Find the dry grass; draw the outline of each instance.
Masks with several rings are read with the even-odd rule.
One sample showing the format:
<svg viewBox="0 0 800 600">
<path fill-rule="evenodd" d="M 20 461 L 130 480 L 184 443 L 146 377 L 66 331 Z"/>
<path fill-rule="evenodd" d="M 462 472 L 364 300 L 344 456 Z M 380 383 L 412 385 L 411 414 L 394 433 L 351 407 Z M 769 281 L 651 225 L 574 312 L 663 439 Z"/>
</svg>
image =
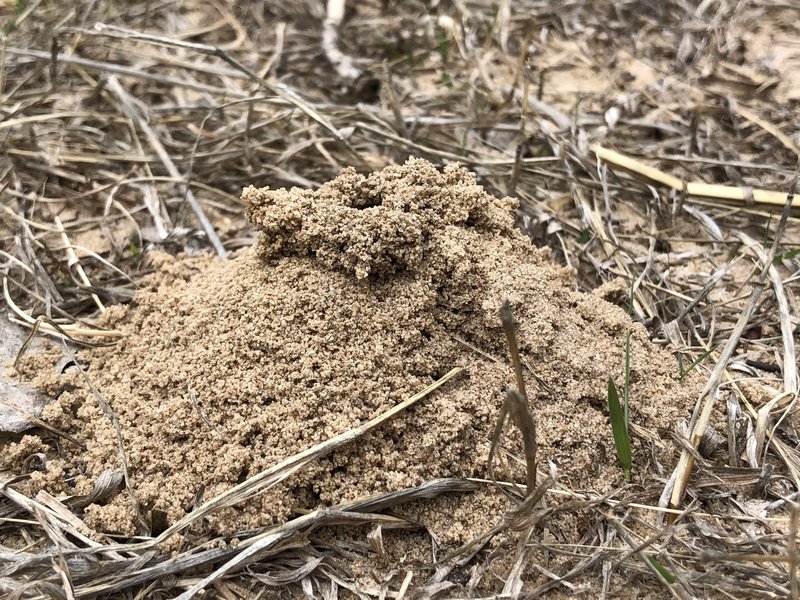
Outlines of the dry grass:
<svg viewBox="0 0 800 600">
<path fill-rule="evenodd" d="M 677 470 L 602 497 L 529 478 L 530 494 L 499 528 L 420 573 L 405 572 L 373 589 L 357 588 L 334 551 L 316 546 L 311 532 L 321 524 L 374 525 L 374 530 L 410 525 L 384 512 L 391 506 L 448 491 L 467 491 L 490 482 L 446 480 L 349 505 L 317 511 L 235 542 L 203 539 L 173 556 L 156 548 L 176 526 L 146 539 L 116 540 L 88 529 L 80 518 L 81 502 L 21 495 L 7 476 L 0 483 L 0 592 L 15 597 L 98 598 L 190 597 L 202 588 L 220 598 L 341 593 L 364 598 L 503 593 L 508 597 L 534 597 L 549 590 L 606 597 L 615 575 L 666 597 L 798 597 L 796 544 L 800 466 L 796 412 L 798 381 L 794 343 L 797 336 L 800 226 L 785 197 L 796 185 L 798 160 L 796 74 L 799 70 L 797 4 L 766 2 L 595 2 L 470 2 L 447 4 L 361 2 L 327 15 L 322 2 L 60 2 L 0 0 L 5 37 L 0 48 L 0 139 L 0 260 L 4 297 L 12 319 L 45 334 L 82 344 L 111 343 L 116 334 L 96 324 L 107 305 L 130 300 L 146 268 L 146 249 L 226 255 L 254 241 L 238 200 L 242 185 L 316 187 L 347 165 L 368 171 L 413 154 L 436 162 L 459 161 L 477 172 L 488 190 L 520 198 L 520 224 L 537 243 L 551 246 L 554 260 L 573 266 L 584 291 L 619 277 L 631 291 L 631 312 L 683 365 L 702 372 L 709 382 L 685 431 L 671 434 L 684 451 Z M 584 538 L 569 546 L 538 535 L 554 512 L 572 513 L 589 524 Z M 481 556 L 481 548 L 502 529 L 517 541 Z M 119 480 L 102 481 L 89 503 L 119 490 Z M 713 410 L 727 419 L 727 432 L 713 432 L 708 422 Z M 476 563 L 471 580 L 457 585 L 451 573 Z M 265 474 L 267 483 L 290 475 L 296 464 Z M 526 572 L 546 581 L 535 589 L 524 585 Z M 784 63 L 771 62 L 771 47 L 782 48 Z M 500 577 L 490 567 L 510 564 Z"/>
</svg>

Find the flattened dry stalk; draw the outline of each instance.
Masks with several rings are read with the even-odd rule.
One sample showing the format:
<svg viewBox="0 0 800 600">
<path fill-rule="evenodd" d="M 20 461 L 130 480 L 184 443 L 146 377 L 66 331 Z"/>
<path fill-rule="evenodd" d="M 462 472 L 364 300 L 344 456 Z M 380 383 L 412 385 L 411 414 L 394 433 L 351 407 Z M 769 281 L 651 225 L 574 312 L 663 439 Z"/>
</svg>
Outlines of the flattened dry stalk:
<svg viewBox="0 0 800 600">
<path fill-rule="evenodd" d="M 267 530 L 241 542 L 238 546 L 198 552 L 192 549 L 174 558 L 166 555 L 154 565 L 149 561 L 154 557 L 145 555 L 116 561 L 115 575 L 105 575 L 83 583 L 79 591 L 80 597 L 90 596 L 146 583 L 155 579 L 226 559 L 225 563 L 202 580 L 196 582 L 179 598 L 188 599 L 227 573 L 242 568 L 255 560 L 280 551 L 288 540 L 295 539 L 310 527 L 340 524 L 384 523 L 384 526 L 400 527 L 409 525 L 402 519 L 372 513 L 410 502 L 432 498 L 443 493 L 474 491 L 477 487 L 476 483 L 456 478 L 432 480 L 418 486 L 347 503 L 329 509 L 323 508 Z M 87 548 L 74 548 L 75 553 L 89 556 L 101 552 L 105 555 L 117 557 L 122 553 L 146 551 L 213 511 L 225 506 L 230 506 L 264 489 L 265 485 L 284 479 L 309 462 L 353 441 L 372 429 L 386 422 L 414 404 L 460 373 L 463 369 L 455 368 L 427 388 L 367 422 L 293 456 L 209 501 L 167 529 L 160 535 L 145 542 L 126 544 L 103 544 L 89 543 Z M 50 506 L 30 499 L 8 487 L 6 479 L 0 478 L 0 492 L 33 514 L 48 516 L 42 522 L 48 531 L 57 533 L 63 526 L 60 518 L 50 518 Z M 32 557 L 28 567 L 39 569 L 50 564 L 50 556 L 45 554 Z M 70 527 L 86 528 L 77 518 L 72 518 Z M 130 573 L 124 573 L 124 564 L 133 569 Z M 116 481 L 114 474 L 109 472 L 108 481 Z M 105 402 L 98 395 L 98 402 Z"/>
<path fill-rule="evenodd" d="M 533 527 L 528 527 L 517 543 L 517 555 L 515 559 L 514 564 L 507 577 L 502 593 L 512 598 L 518 598 L 523 588 L 523 583 L 522 578 L 529 556 L 532 551 L 528 543 L 534 531 Z"/>
<path fill-rule="evenodd" d="M 397 594 L 397 600 L 403 600 L 411 582 L 414 575 L 413 571 L 409 570 L 406 574 L 400 587 Z"/>
<path fill-rule="evenodd" d="M 428 482 L 416 488 L 401 490 L 402 494 L 389 501 L 382 495 L 360 501 L 345 503 L 336 507 L 319 509 L 270 529 L 241 543 L 231 559 L 179 596 L 177 600 L 189 600 L 206 587 L 228 573 L 245 567 L 261 557 L 275 553 L 279 550 L 282 542 L 310 528 L 328 525 L 347 524 L 356 525 L 373 523 L 389 527 L 399 528 L 411 526 L 402 518 L 365 512 L 371 501 L 375 507 L 398 506 L 404 502 L 433 497 L 441 493 L 463 490 L 458 485 L 459 479 L 449 483 L 443 479 L 435 482 Z"/>
<path fill-rule="evenodd" d="M 598 159 L 605 161 L 664 185 L 688 196 L 694 196 L 710 198 L 717 200 L 745 203 L 750 201 L 777 209 L 783 207 L 786 202 L 786 193 L 772 190 L 757 189 L 745 190 L 741 188 L 716 184 L 709 184 L 702 182 L 687 182 L 648 165 L 617 152 L 598 145 L 593 145 L 589 148 L 595 153 Z M 800 198 L 791 205 L 795 209 L 800 208 Z"/>
<path fill-rule="evenodd" d="M 536 488 L 537 472 L 536 458 L 537 454 L 537 445 L 535 423 L 531 413 L 525 389 L 522 367 L 514 325 L 514 321 L 509 302 L 505 300 L 501 308 L 500 313 L 502 325 L 508 342 L 510 354 L 515 373 L 518 390 L 507 390 L 506 397 L 499 412 L 496 426 L 493 434 L 488 461 L 490 476 L 493 472 L 494 456 L 498 447 L 507 415 L 511 416 L 512 421 L 520 431 L 523 440 L 526 464 L 526 479 L 527 487 L 526 496 L 530 496 Z"/>
</svg>

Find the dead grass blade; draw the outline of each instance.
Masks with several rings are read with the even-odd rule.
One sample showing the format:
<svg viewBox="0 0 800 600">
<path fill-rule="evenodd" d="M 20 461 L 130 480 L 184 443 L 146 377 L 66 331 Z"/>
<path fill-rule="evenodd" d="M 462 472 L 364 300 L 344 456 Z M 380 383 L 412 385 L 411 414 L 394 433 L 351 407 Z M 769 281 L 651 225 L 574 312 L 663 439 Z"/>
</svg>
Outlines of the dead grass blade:
<svg viewBox="0 0 800 600">
<path fill-rule="evenodd" d="M 697 196 L 726 201 L 735 201 L 743 203 L 753 202 L 777 209 L 786 205 L 786 196 L 784 192 L 760 189 L 751 189 L 745 190 L 735 187 L 699 182 L 687 182 L 617 152 L 598 145 L 592 145 L 591 150 L 596 154 L 598 158 L 664 185 L 678 192 L 691 196 Z M 800 201 L 791 204 L 791 208 L 800 208 Z"/>
</svg>

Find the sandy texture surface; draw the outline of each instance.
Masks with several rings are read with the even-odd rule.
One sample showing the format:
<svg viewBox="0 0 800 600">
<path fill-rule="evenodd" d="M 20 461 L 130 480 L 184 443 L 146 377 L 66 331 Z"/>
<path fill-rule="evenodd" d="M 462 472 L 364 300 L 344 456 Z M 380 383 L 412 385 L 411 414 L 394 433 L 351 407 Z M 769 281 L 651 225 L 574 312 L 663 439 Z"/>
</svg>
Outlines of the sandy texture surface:
<svg viewBox="0 0 800 600">
<path fill-rule="evenodd" d="M 32 427 L 26 415 L 39 417 L 46 399 L 35 390 L 28 386 L 9 380 L 5 375 L 7 367 L 12 365 L 20 348 L 25 341 L 27 336 L 24 330 L 11 322 L 4 315 L 0 317 L 0 433 L 7 432 L 13 432 L 18 433 Z"/>
<path fill-rule="evenodd" d="M 513 305 L 522 354 L 551 391 L 528 379 L 528 394 L 538 424 L 540 470 L 554 465 L 564 486 L 605 491 L 621 483 L 606 407 L 606 380 L 611 375 L 621 383 L 626 332 L 633 332 L 631 422 L 651 430 L 668 429 L 686 415 L 697 391 L 678 384 L 675 358 L 650 344 L 644 327 L 631 324 L 625 312 L 596 296 L 572 292 L 572 272 L 553 265 L 513 226 L 515 201 L 488 196 L 469 173 L 452 166 L 440 172 L 423 160 L 412 160 L 365 177 L 349 170 L 317 191 L 245 189 L 250 219 L 261 232 L 261 243 L 225 264 L 214 258 L 179 260 L 161 254 L 153 259 L 157 271 L 129 308 L 115 307 L 107 313 L 108 324 L 126 331 L 127 337 L 115 347 L 83 351 L 80 356 L 89 377 L 118 420 L 135 500 L 146 523 L 153 509 L 165 510 L 171 523 L 197 505 L 288 456 L 361 423 L 419 391 L 453 367 L 462 365 L 467 371 L 403 415 L 349 447 L 292 476 L 279 487 L 237 509 L 213 515 L 206 524 L 211 532 L 228 533 L 281 521 L 296 511 L 413 485 L 439 476 L 485 476 L 490 437 L 506 388 L 514 381 L 497 312 L 505 298 Z M 62 456 L 48 462 L 49 468 L 69 476 L 70 486 L 45 475 L 31 483 L 62 493 L 86 493 L 102 470 L 121 468 L 118 437 L 106 412 L 75 369 L 60 377 L 57 400 L 46 409 L 44 419 L 84 440 L 87 450 L 64 446 Z M 506 505 L 499 494 L 480 493 L 473 498 L 446 498 L 427 507 L 408 508 L 446 543 L 459 543 L 486 529 Z M 111 504 L 86 508 L 86 523 L 103 530 L 134 534 L 142 527 L 128 495 L 120 494 Z M 675 458 L 667 446 L 658 457 L 669 464 Z M 508 474 L 524 481 L 523 469 Z M 652 464 L 649 452 L 637 465 Z"/>
</svg>

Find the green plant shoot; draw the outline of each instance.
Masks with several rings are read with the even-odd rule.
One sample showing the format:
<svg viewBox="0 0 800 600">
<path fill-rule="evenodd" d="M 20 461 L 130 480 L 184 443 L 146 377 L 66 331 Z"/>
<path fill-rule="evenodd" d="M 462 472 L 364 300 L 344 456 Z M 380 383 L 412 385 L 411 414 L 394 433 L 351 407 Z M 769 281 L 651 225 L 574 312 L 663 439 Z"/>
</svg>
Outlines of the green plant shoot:
<svg viewBox="0 0 800 600">
<path fill-rule="evenodd" d="M 631 337 L 631 333 L 629 332 L 626 339 L 625 358 L 624 383 L 623 398 L 623 405 L 624 421 L 626 433 L 628 432 L 629 416 L 630 384 L 630 373 Z"/>
<path fill-rule="evenodd" d="M 672 572 L 659 562 L 653 555 L 649 554 L 645 554 L 647 560 L 659 573 L 664 579 L 667 583 L 671 585 L 675 583 L 676 579 Z"/>
<path fill-rule="evenodd" d="M 616 386 L 610 377 L 608 380 L 608 403 L 614 441 L 618 458 L 623 470 L 626 480 L 630 479 L 632 467 L 632 456 L 630 442 L 625 415 L 621 406 Z"/>
</svg>

